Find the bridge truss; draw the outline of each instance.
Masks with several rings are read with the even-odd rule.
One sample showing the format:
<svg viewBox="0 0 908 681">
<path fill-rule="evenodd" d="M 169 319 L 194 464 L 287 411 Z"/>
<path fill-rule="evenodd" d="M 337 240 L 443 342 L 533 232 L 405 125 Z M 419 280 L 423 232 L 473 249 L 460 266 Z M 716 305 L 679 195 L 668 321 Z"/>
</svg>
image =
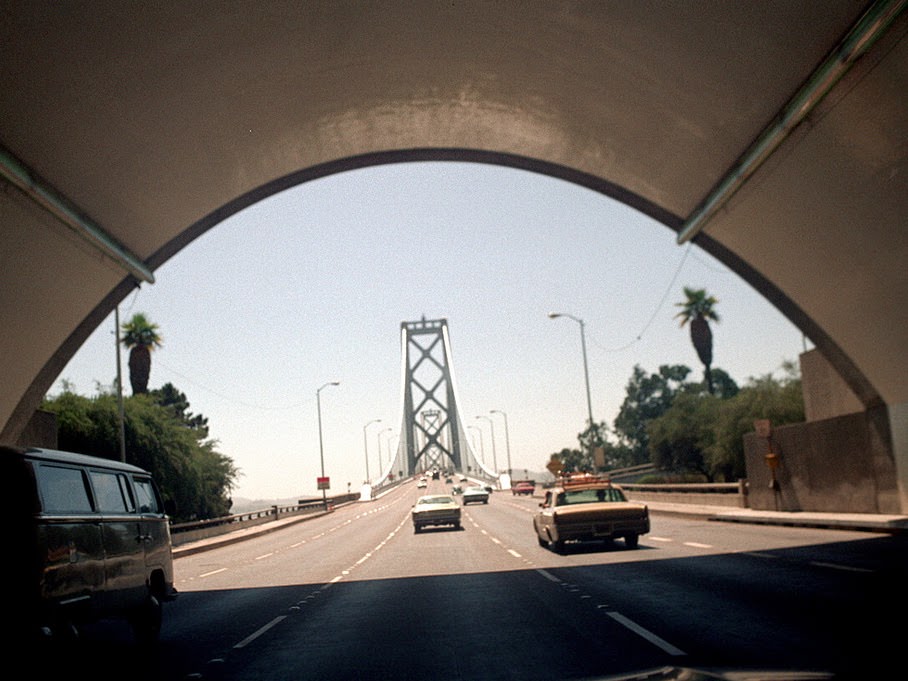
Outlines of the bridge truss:
<svg viewBox="0 0 908 681">
<path fill-rule="evenodd" d="M 446 319 L 427 320 L 423 317 L 420 321 L 401 323 L 401 338 L 402 413 L 400 437 L 396 454 L 382 474 L 379 485 L 395 478 L 410 476 L 437 468 L 441 471 L 453 471 L 476 478 L 498 481 L 498 473 L 480 460 L 470 442 L 458 409 L 457 391 Z"/>
</svg>

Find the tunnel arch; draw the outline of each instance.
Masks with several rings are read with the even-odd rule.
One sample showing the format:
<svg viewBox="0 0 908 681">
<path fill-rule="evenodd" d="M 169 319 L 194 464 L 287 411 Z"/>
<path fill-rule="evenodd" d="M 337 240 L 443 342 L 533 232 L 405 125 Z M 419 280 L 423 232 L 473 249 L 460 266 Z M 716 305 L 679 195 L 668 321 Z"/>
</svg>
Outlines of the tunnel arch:
<svg viewBox="0 0 908 681">
<path fill-rule="evenodd" d="M 260 186 L 235 198 L 190 226 L 148 258 L 147 265 L 155 271 L 196 239 L 237 213 L 279 193 L 318 179 L 350 171 L 389 164 L 401 164 L 425 162 L 461 162 L 493 165 L 532 172 L 571 183 L 623 203 L 678 233 L 684 219 L 609 181 L 572 168 L 538 159 L 503 153 L 471 149 L 426 148 L 398 150 L 354 156 L 299 170 Z M 797 327 L 827 358 L 867 408 L 879 406 L 882 400 L 871 384 L 850 359 L 820 327 L 787 295 L 743 260 L 706 234 L 696 238 L 696 245 L 721 262 L 756 290 Z M 91 314 L 73 332 L 29 390 L 29 398 L 17 410 L 19 423 L 25 423 L 60 372 L 89 336 L 138 283 L 128 277 L 92 310 Z"/>
<path fill-rule="evenodd" d="M 695 241 L 754 287 L 820 347 L 866 408 L 884 405 L 888 412 L 903 507 L 908 508 L 908 237 L 904 222 L 908 209 L 908 17 L 906 0 L 663 4 L 657 12 L 647 3 L 529 3 L 519 13 L 495 3 L 337 3 L 328 8 L 302 3 L 278 3 L 226 12 L 221 3 L 122 6 L 119 2 L 43 4 L 12 0 L 4 5 L 0 49 L 0 313 L 5 332 L 0 337 L 0 441 L 14 441 L 47 387 L 92 328 L 136 285 L 117 261 L 86 241 L 36 198 L 48 189 L 61 196 L 79 219 L 87 217 L 135 270 L 152 270 L 221 219 L 286 184 L 368 164 L 446 157 L 522 167 L 581 184 L 623 201 L 674 230 L 691 221 L 720 187 L 746 173 L 747 181 L 710 219 Z M 759 167 L 742 166 L 770 130 L 786 130 Z M 824 95 L 806 105 L 799 95 L 819 84 Z"/>
</svg>

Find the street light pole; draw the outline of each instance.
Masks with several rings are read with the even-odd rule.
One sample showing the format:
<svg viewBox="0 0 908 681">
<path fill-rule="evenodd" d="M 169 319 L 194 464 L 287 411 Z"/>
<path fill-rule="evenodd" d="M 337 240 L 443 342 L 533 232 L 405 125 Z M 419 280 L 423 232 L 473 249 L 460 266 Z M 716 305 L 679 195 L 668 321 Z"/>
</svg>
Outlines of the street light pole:
<svg viewBox="0 0 908 681">
<path fill-rule="evenodd" d="M 378 453 L 378 460 L 379 474 L 381 477 L 382 470 L 382 462 L 381 455 L 382 457 L 381 446 L 381 438 L 382 434 L 386 432 L 393 431 L 393 428 L 387 427 L 377 433 Z M 381 483 L 384 478 L 380 478 L 378 482 Z"/>
<path fill-rule="evenodd" d="M 497 465 L 497 461 L 495 445 L 494 426 L 494 422 L 489 416 L 479 415 L 475 417 L 478 419 L 483 419 L 487 420 L 490 424 L 492 445 L 493 461 L 493 465 L 495 474 L 497 479 L 499 472 Z"/>
<path fill-rule="evenodd" d="M 371 483 L 369 471 L 368 456 L 368 451 L 366 433 L 368 426 L 374 423 L 381 422 L 381 418 L 369 421 L 363 426 L 364 438 L 365 465 L 366 471 L 366 481 Z"/>
<path fill-rule="evenodd" d="M 586 397 L 588 409 L 588 425 L 591 429 L 593 425 L 593 417 L 591 403 L 590 385 L 585 336 L 585 324 L 583 320 L 569 314 L 563 313 L 548 313 L 549 318 L 554 319 L 560 317 L 566 317 L 572 319 L 580 325 L 583 360 L 586 391 Z"/>
<path fill-rule="evenodd" d="M 115 329 L 114 333 L 115 337 L 116 363 L 117 400 L 118 406 L 118 435 L 119 443 L 120 461 L 126 462 L 125 437 L 125 420 L 123 396 L 121 359 L 120 348 L 120 333 L 119 304 L 115 308 Z"/>
<path fill-rule="evenodd" d="M 480 450 L 482 463 L 485 464 L 484 453 L 483 434 L 482 429 L 477 426 L 466 426 L 469 428 L 473 429 L 479 433 L 480 441 Z"/>
<path fill-rule="evenodd" d="M 316 392 L 317 400 L 318 422 L 319 441 L 321 472 L 321 477 L 325 478 L 325 472 L 323 448 L 322 425 L 320 402 L 320 392 L 325 388 L 329 386 L 335 386 L 339 385 L 339 381 L 333 381 L 323 384 Z M 327 511 L 327 505 L 326 490 L 323 486 L 322 490 L 323 494 L 323 502 Z"/>
<path fill-rule="evenodd" d="M 504 421 L 506 437 L 507 458 L 508 472 L 509 478 L 512 474 L 511 461 L 509 441 L 508 422 L 507 415 L 504 411 L 492 409 L 489 413 L 496 413 L 500 414 L 504 417 Z"/>
</svg>

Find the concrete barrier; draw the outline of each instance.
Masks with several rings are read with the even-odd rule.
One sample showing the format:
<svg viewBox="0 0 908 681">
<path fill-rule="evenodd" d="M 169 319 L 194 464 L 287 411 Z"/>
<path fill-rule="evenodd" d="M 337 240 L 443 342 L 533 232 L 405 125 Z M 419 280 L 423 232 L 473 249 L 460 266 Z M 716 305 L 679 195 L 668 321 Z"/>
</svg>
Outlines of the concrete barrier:
<svg viewBox="0 0 908 681">
<path fill-rule="evenodd" d="M 747 483 L 743 480 L 736 483 L 663 484 L 620 484 L 632 501 L 644 501 L 709 506 L 744 508 L 748 508 Z"/>
<path fill-rule="evenodd" d="M 325 504 L 319 500 L 287 506 L 274 506 L 264 509 L 212 519 L 172 524 L 171 529 L 172 546 L 176 546 L 252 527 L 284 518 L 316 514 L 325 510 Z M 351 493 L 327 498 L 328 511 L 339 505 L 358 500 L 360 495 Z"/>
</svg>

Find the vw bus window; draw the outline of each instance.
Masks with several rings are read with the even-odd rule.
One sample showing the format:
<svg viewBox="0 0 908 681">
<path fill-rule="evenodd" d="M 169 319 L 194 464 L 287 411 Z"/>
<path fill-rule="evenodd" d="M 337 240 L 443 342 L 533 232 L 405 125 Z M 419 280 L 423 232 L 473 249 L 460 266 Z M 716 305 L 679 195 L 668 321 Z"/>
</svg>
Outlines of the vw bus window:
<svg viewBox="0 0 908 681">
<path fill-rule="evenodd" d="M 93 512 L 91 501 L 85 479 L 81 470 L 73 468 L 41 465 L 39 478 L 44 512 L 49 513 L 89 513 Z"/>
<path fill-rule="evenodd" d="M 126 503 L 127 512 L 134 513 L 136 510 L 136 506 L 132 490 L 127 476 L 120 474 L 117 478 L 124 499 Z"/>
<path fill-rule="evenodd" d="M 90 473 L 98 508 L 102 512 L 125 513 L 128 508 L 121 480 L 124 476 L 113 473 L 96 471 Z"/>
<path fill-rule="evenodd" d="M 139 513 L 161 513 L 158 499 L 150 479 L 144 478 L 134 478 L 136 493 L 138 500 Z"/>
</svg>

